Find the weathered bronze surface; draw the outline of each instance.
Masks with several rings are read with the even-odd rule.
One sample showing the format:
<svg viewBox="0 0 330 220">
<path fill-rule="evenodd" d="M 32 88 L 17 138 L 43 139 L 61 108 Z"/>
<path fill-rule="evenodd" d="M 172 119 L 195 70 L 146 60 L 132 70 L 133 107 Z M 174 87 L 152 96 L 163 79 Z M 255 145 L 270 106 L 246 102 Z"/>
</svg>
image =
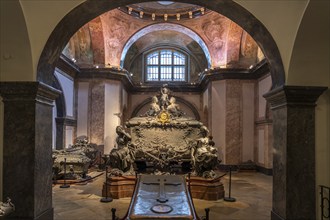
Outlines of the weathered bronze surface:
<svg viewBox="0 0 330 220">
<path fill-rule="evenodd" d="M 184 175 L 139 175 L 137 183 L 131 202 L 126 219 L 198 219 L 195 212 L 194 208 L 187 186 Z"/>
<path fill-rule="evenodd" d="M 132 118 L 126 122 L 126 127 L 130 129 L 130 135 L 125 131 L 123 127 L 118 126 L 116 130 L 118 135 L 117 140 L 117 147 L 110 152 L 110 164 L 113 169 L 110 175 L 132 175 L 134 171 L 132 166 L 135 161 L 140 172 L 144 172 L 144 168 L 151 167 L 152 172 L 161 174 L 168 173 L 175 173 L 177 166 L 189 171 L 192 167 L 192 174 L 198 176 L 209 178 L 215 178 L 215 174 L 213 170 L 219 162 L 216 149 L 212 140 L 208 135 L 209 131 L 201 122 L 186 116 L 181 110 L 174 97 L 170 97 L 170 91 L 165 85 L 161 89 L 159 97 L 154 96 L 149 110 L 142 116 Z"/>
<path fill-rule="evenodd" d="M 91 165 L 96 158 L 97 150 L 93 145 L 89 143 L 87 138 L 85 136 L 84 138 L 78 139 L 75 144 L 70 148 L 62 150 L 57 150 L 53 151 L 53 161 L 54 159 L 53 168 L 53 174 L 58 178 L 63 176 L 65 167 L 66 179 L 75 179 L 83 177 L 87 174 L 89 166 Z M 64 161 L 65 161 L 66 159 L 66 165 Z"/>
</svg>

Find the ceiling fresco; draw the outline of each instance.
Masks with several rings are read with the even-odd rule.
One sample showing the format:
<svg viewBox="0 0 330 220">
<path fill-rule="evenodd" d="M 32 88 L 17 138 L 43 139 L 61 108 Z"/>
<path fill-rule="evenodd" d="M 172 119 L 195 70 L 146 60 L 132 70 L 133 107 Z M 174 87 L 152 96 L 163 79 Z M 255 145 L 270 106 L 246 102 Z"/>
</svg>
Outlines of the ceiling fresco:
<svg viewBox="0 0 330 220">
<path fill-rule="evenodd" d="M 175 45 L 183 48 L 187 48 L 194 53 L 193 45 L 200 45 L 196 52 L 200 54 L 200 48 L 204 49 L 204 56 L 207 57 L 209 64 L 204 68 L 248 68 L 254 65 L 264 58 L 262 53 L 254 40 L 239 26 L 228 18 L 217 13 L 209 10 L 201 16 L 197 16 L 190 19 L 175 19 L 166 21 L 162 19 L 155 20 L 137 17 L 125 12 L 119 9 L 115 9 L 105 13 L 94 19 L 85 25 L 77 32 L 72 37 L 65 48 L 62 53 L 81 68 L 89 68 L 97 66 L 102 67 L 122 67 L 125 60 L 126 52 L 130 49 L 125 47 L 134 45 L 134 49 L 135 53 L 142 53 L 148 48 L 161 44 L 170 46 Z M 183 13 L 190 8 L 200 8 L 193 5 L 173 3 L 174 4 L 163 5 L 157 2 L 135 5 L 134 10 L 143 10 L 145 8 L 156 13 L 162 13 L 166 9 L 168 14 L 172 9 L 174 14 L 179 10 Z M 163 26 L 176 26 L 178 30 L 185 29 L 190 31 L 184 32 L 159 28 Z M 149 31 L 141 35 L 135 35 L 145 29 Z"/>
</svg>

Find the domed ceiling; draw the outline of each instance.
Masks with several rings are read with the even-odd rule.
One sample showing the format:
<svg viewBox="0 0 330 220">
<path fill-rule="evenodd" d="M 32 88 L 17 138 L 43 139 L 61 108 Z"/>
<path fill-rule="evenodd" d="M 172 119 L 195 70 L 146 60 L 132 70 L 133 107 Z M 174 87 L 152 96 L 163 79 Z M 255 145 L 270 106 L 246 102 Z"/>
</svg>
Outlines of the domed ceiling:
<svg viewBox="0 0 330 220">
<path fill-rule="evenodd" d="M 165 1 L 154 2 L 130 5 L 106 12 L 92 20 L 82 27 L 72 37 L 65 48 L 62 53 L 79 67 L 84 68 L 100 67 L 105 68 L 124 68 L 130 72 L 135 70 L 130 63 L 147 49 L 154 47 L 164 46 L 173 46 L 181 48 L 185 50 L 196 59 L 197 64 L 193 74 L 197 74 L 206 68 L 240 68 L 247 69 L 255 65 L 264 58 L 260 49 L 252 38 L 238 25 L 223 15 L 195 5 Z"/>
</svg>

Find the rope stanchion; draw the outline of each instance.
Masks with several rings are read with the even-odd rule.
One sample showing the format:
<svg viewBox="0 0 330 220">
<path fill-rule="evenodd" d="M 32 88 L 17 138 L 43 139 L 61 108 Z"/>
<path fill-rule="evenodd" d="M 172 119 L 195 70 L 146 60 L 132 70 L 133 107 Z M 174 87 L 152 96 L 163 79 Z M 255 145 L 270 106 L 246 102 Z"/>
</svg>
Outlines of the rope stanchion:
<svg viewBox="0 0 330 220">
<path fill-rule="evenodd" d="M 112 220 L 117 220 L 118 218 L 116 216 L 116 208 L 112 208 L 111 210 L 112 214 Z"/>
<path fill-rule="evenodd" d="M 64 158 L 64 180 L 63 185 L 60 186 L 60 188 L 69 188 L 70 186 L 70 185 L 66 183 L 66 158 Z"/>
<path fill-rule="evenodd" d="M 209 213 L 210 209 L 209 208 L 205 208 L 205 212 L 206 216 L 205 214 L 205 220 L 209 220 Z"/>
<path fill-rule="evenodd" d="M 237 200 L 235 198 L 231 197 L 231 165 L 229 168 L 229 197 L 224 197 L 224 201 L 230 202 L 234 202 Z"/>
<path fill-rule="evenodd" d="M 107 179 L 108 175 L 108 166 L 106 167 L 106 171 L 105 186 L 105 194 L 106 196 L 100 199 L 100 202 L 106 203 L 111 202 L 114 200 L 110 197 L 108 197 L 108 183 Z"/>
</svg>

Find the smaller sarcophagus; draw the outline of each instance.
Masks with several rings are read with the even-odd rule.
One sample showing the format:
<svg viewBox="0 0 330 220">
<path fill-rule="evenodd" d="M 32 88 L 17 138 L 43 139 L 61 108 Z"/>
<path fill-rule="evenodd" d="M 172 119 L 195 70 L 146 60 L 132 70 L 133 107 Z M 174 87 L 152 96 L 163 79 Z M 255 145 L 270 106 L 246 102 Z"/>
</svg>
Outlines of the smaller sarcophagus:
<svg viewBox="0 0 330 220">
<path fill-rule="evenodd" d="M 64 175 L 65 172 L 67 176 L 67 177 L 71 175 L 73 178 L 75 174 L 76 175 L 84 176 L 87 174 L 91 161 L 87 156 L 79 154 L 73 154 L 67 153 L 69 154 L 57 154 L 55 159 L 53 169 L 54 167 L 57 171 L 57 176 L 60 177 Z"/>
<path fill-rule="evenodd" d="M 53 172 L 56 178 L 61 178 L 65 174 L 67 179 L 75 179 L 79 177 L 85 177 L 91 164 L 92 164 L 96 157 L 97 151 L 92 145 L 88 143 L 88 138 L 78 139 L 75 145 L 70 148 L 62 150 L 57 150 L 53 152 Z"/>
</svg>

